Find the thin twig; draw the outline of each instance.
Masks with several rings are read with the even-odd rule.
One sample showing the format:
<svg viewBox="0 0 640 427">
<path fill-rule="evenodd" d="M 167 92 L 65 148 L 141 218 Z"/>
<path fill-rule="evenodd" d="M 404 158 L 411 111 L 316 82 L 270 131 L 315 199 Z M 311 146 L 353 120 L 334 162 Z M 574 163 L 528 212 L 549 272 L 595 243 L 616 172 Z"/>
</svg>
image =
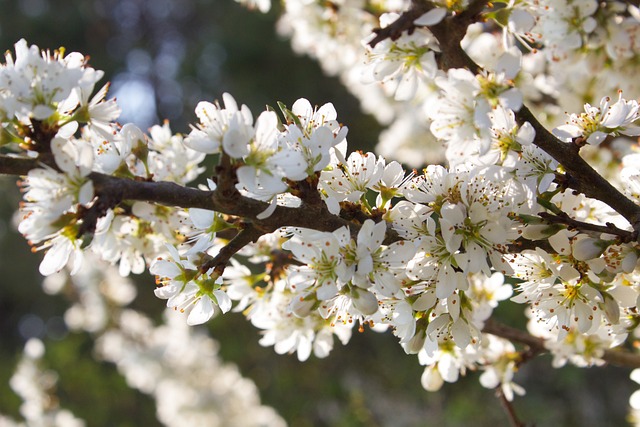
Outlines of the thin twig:
<svg viewBox="0 0 640 427">
<path fill-rule="evenodd" d="M 507 399 L 500 384 L 495 390 L 495 394 L 508 417 L 511 427 L 524 427 L 527 425 L 520 421 L 515 412 L 512 402 Z"/>
<path fill-rule="evenodd" d="M 221 275 L 232 257 L 248 244 L 257 241 L 265 232 L 260 230 L 251 224 L 246 224 L 244 228 L 222 248 L 220 250 L 217 255 L 200 266 L 200 271 L 204 273 L 213 268 L 218 275 Z"/>
<path fill-rule="evenodd" d="M 561 224 L 565 225 L 571 229 L 582 231 L 590 231 L 599 233 L 615 235 L 619 237 L 621 242 L 625 243 L 633 241 L 636 233 L 627 230 L 623 230 L 608 222 L 605 226 L 588 223 L 576 220 L 570 217 L 564 212 L 558 214 L 554 214 L 546 212 L 540 212 L 538 215 L 547 222 L 554 224 Z"/>
<path fill-rule="evenodd" d="M 386 39 L 396 40 L 406 31 L 410 33 L 416 28 L 414 21 L 425 13 L 434 8 L 434 6 L 424 1 L 419 1 L 413 0 L 410 9 L 402 13 L 398 19 L 384 28 L 377 28 L 372 31 L 377 35 L 368 43 L 372 48 L 382 41 Z"/>
</svg>

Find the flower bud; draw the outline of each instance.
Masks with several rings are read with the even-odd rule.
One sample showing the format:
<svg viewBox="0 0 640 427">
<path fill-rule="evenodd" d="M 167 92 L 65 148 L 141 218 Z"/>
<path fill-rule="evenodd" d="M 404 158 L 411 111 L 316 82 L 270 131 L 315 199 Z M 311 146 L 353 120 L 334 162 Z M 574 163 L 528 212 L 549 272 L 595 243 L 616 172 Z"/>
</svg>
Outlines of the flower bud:
<svg viewBox="0 0 640 427">
<path fill-rule="evenodd" d="M 428 391 L 438 391 L 443 385 L 444 381 L 437 368 L 435 365 L 426 367 L 421 377 L 421 383 L 424 389 Z"/>
</svg>

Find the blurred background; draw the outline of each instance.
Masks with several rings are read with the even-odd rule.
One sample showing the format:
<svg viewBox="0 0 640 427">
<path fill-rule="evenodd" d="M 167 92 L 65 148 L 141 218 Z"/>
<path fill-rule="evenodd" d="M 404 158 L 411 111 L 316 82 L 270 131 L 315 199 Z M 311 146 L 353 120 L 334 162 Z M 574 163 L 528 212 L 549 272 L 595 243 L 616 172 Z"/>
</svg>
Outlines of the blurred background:
<svg viewBox="0 0 640 427">
<path fill-rule="evenodd" d="M 0 0 L 0 48 L 9 51 L 20 37 L 42 48 L 56 49 L 61 46 L 91 56 L 90 65 L 105 72 L 105 81 L 112 81 L 111 96 L 116 96 L 123 110 L 120 122 L 136 122 L 143 130 L 168 118 L 174 131 L 188 133 L 190 123 L 195 122 L 194 108 L 198 101 L 220 99 L 222 92 L 229 92 L 241 103 L 247 104 L 255 114 L 280 100 L 289 105 L 302 96 L 317 105 L 333 101 L 340 121 L 348 126 L 350 147 L 371 151 L 381 129 L 374 119 L 360 113 L 357 103 L 336 79 L 326 78 L 312 60 L 293 55 L 288 43 L 275 33 L 278 8 L 266 15 L 249 11 L 230 0 Z M 291 426 L 503 426 L 509 423 L 492 391 L 479 387 L 476 373 L 433 394 L 420 387 L 422 368 L 415 357 L 405 355 L 392 334 L 356 333 L 348 347 L 338 345 L 327 359 L 298 362 L 295 356 L 279 356 L 271 349 L 258 346 L 259 335 L 240 314 L 229 314 L 211 321 L 205 328 L 220 342 L 222 359 L 237 364 L 243 375 L 256 382 L 264 403 L 273 406 Z M 14 177 L 0 177 L 0 411 L 18 420 L 20 400 L 7 384 L 27 338 L 40 337 L 47 347 L 45 365 L 61 374 L 56 391 L 62 405 L 92 426 L 156 426 L 154 401 L 128 387 L 113 365 L 92 359 L 93 341 L 87 334 L 67 332 L 62 316 L 68 304 L 62 296 L 44 295 L 37 267 L 42 254 L 31 254 L 27 243 L 15 232 L 11 218 L 19 199 Z M 515 407 L 521 420 L 541 426 L 616 426 L 625 424 L 628 397 L 634 388 L 625 369 L 551 370 L 549 358 L 539 358 L 519 372 L 515 381 L 527 388 L 527 396 L 516 400 Z M 158 316 L 166 304 L 152 296 L 153 278 L 138 276 L 139 296 L 133 305 Z M 503 319 L 518 319 L 508 305 L 500 309 Z"/>
</svg>

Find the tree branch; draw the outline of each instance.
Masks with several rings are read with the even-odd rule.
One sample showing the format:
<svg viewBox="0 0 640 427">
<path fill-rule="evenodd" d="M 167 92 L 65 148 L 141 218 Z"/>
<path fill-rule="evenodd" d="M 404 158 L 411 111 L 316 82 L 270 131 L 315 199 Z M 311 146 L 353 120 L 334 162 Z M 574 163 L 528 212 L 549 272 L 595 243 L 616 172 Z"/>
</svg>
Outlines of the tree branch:
<svg viewBox="0 0 640 427">
<path fill-rule="evenodd" d="M 538 215 L 546 221 L 552 224 L 561 224 L 566 225 L 569 229 L 573 229 L 581 231 L 590 231 L 598 233 L 616 235 L 622 243 L 627 243 L 634 240 L 636 233 L 620 229 L 611 223 L 607 223 L 604 226 L 576 220 L 568 216 L 564 211 L 559 214 L 554 214 L 546 212 L 540 212 Z"/>
<path fill-rule="evenodd" d="M 55 163 L 53 162 L 53 158 L 47 158 L 47 156 L 41 154 L 38 158 L 15 157 L 7 155 L 0 154 L 0 174 L 5 175 L 11 175 L 22 176 L 27 175 L 30 170 L 40 167 L 44 164 L 55 167 Z"/>
<path fill-rule="evenodd" d="M 640 207 L 625 196 L 592 168 L 579 154 L 574 148 L 572 143 L 562 143 L 542 125 L 527 107 L 523 106 L 516 114 L 516 118 L 519 123 L 529 122 L 537 132 L 533 143 L 551 156 L 563 166 L 570 178 L 569 186 L 591 198 L 604 202 L 628 220 L 636 231 L 640 230 Z"/>
<path fill-rule="evenodd" d="M 117 202 L 125 200 L 143 201 L 182 208 L 200 208 L 245 218 L 262 230 L 274 231 L 283 226 L 303 227 L 323 231 L 333 231 L 343 226 L 349 226 L 353 231 L 358 226 L 330 213 L 324 204 L 297 208 L 278 206 L 270 217 L 263 219 L 257 219 L 258 215 L 268 208 L 268 203 L 242 196 L 236 191 L 206 191 L 169 182 L 143 181 L 111 176 L 96 172 L 88 174 L 93 183 L 97 195 Z M 0 174 L 27 175 L 29 171 L 42 165 L 38 159 L 18 158 L 0 155 Z"/>
<path fill-rule="evenodd" d="M 382 41 L 388 38 L 392 40 L 397 40 L 406 30 L 410 35 L 416 27 L 414 21 L 428 11 L 434 9 L 433 5 L 425 1 L 413 0 L 410 9 L 402 13 L 398 19 L 389 25 L 383 28 L 377 28 L 372 31 L 377 35 L 368 43 L 372 48 Z"/>
<path fill-rule="evenodd" d="M 257 240 L 266 233 L 258 229 L 251 224 L 246 224 L 244 228 L 235 236 L 222 248 L 220 250 L 217 255 L 200 266 L 200 271 L 204 273 L 213 267 L 217 274 L 221 275 L 232 257 L 244 247 L 250 243 L 257 241 Z"/>
<path fill-rule="evenodd" d="M 533 143 L 552 157 L 562 165 L 569 178 L 569 187 L 589 197 L 604 202 L 628 220 L 635 231 L 640 231 L 640 207 L 625 196 L 592 168 L 580 155 L 574 144 L 560 141 L 542 125 L 526 106 L 522 106 L 519 111 L 515 113 L 517 122 L 521 125 L 525 122 L 529 122 L 536 131 L 536 136 Z M 471 5 L 467 11 L 457 16 L 448 17 L 438 24 L 429 28 L 439 42 L 442 52 L 438 65 L 445 70 L 451 68 L 466 68 L 477 75 L 482 70 L 466 53 L 461 47 L 460 42 L 466 33 L 468 25 L 475 19 L 487 2 L 477 1 Z M 412 8 L 425 8 L 424 3 L 418 3 L 414 2 Z"/>
</svg>

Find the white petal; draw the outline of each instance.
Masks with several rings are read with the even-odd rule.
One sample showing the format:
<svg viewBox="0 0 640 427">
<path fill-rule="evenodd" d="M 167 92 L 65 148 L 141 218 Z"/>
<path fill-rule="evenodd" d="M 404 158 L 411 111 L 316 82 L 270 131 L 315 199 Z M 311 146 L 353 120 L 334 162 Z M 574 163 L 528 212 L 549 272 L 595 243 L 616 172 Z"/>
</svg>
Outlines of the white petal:
<svg viewBox="0 0 640 427">
<path fill-rule="evenodd" d="M 250 136 L 241 129 L 235 128 L 231 128 L 224 134 L 222 142 L 224 152 L 233 158 L 239 159 L 249 154 L 249 149 L 248 145 L 250 141 Z"/>
<path fill-rule="evenodd" d="M 175 295 L 179 290 L 179 285 L 175 284 L 176 283 L 172 283 L 167 285 L 154 289 L 154 292 L 155 296 L 161 299 L 168 299 Z"/>
<path fill-rule="evenodd" d="M 214 312 L 214 308 L 213 304 L 211 300 L 208 296 L 203 296 L 196 302 L 189 315 L 187 319 L 187 324 L 191 326 L 201 324 L 209 320 L 212 316 Z"/>
<path fill-rule="evenodd" d="M 213 292 L 217 300 L 218 305 L 223 313 L 224 313 L 228 312 L 231 308 L 232 302 L 230 298 L 227 294 L 227 293 L 221 290 L 215 290 Z"/>
<path fill-rule="evenodd" d="M 83 184 L 79 191 L 78 196 L 78 202 L 83 205 L 87 205 L 94 197 L 94 187 L 92 181 L 88 181 Z"/>
<path fill-rule="evenodd" d="M 497 387 L 500 383 L 500 379 L 497 374 L 496 369 L 490 368 L 481 375 L 479 380 L 481 385 L 486 388 L 491 389 Z"/>
<path fill-rule="evenodd" d="M 223 96 L 223 100 L 225 109 L 231 112 L 237 112 L 238 108 L 237 103 L 233 97 L 233 96 L 228 93 L 224 92 L 222 98 Z"/>
<path fill-rule="evenodd" d="M 552 133 L 559 139 L 564 142 L 571 142 L 573 138 L 575 138 L 582 135 L 582 130 L 574 125 L 566 124 L 568 125 L 562 125 L 557 127 L 553 129 Z"/>
<path fill-rule="evenodd" d="M 447 306 L 449 313 L 451 317 L 454 322 L 458 320 L 459 319 L 460 311 L 460 299 L 458 294 L 454 292 L 454 294 L 447 298 Z"/>
<path fill-rule="evenodd" d="M 341 209 L 338 200 L 334 197 L 328 197 L 324 199 L 324 200 L 327 206 L 328 211 L 332 214 L 335 215 L 339 215 Z"/>
<path fill-rule="evenodd" d="M 42 275 L 47 276 L 59 271 L 66 265 L 73 249 L 70 241 L 63 237 L 64 241 L 56 242 L 46 253 L 39 267 L 39 270 Z"/>
<path fill-rule="evenodd" d="M 535 130 L 529 122 L 525 122 L 520 128 L 517 133 L 516 137 L 516 141 L 522 145 L 527 145 L 531 144 L 535 137 Z"/>
<path fill-rule="evenodd" d="M 212 224 L 215 216 L 215 212 L 210 210 L 195 208 L 190 208 L 189 211 L 189 216 L 195 227 L 199 229 L 205 229 L 209 228 Z"/>
<path fill-rule="evenodd" d="M 271 201 L 269 206 L 262 212 L 257 215 L 256 217 L 258 220 L 262 220 L 267 218 L 271 216 L 275 211 L 277 207 L 277 202 L 275 196 Z"/>
<path fill-rule="evenodd" d="M 502 54 L 498 60 L 495 71 L 499 73 L 504 73 L 506 79 L 513 79 L 517 75 L 520 70 L 522 59 L 522 53 L 515 47 Z"/>
<path fill-rule="evenodd" d="M 445 353 L 438 363 L 438 370 L 442 376 L 444 380 L 450 383 L 453 383 L 457 381 L 459 377 L 459 370 L 453 355 Z"/>
<path fill-rule="evenodd" d="M 429 26 L 437 24 L 443 20 L 447 13 L 447 8 L 434 8 L 421 16 L 414 21 L 414 25 L 421 26 Z"/>
<path fill-rule="evenodd" d="M 463 349 L 467 347 L 470 343 L 472 338 L 468 324 L 462 319 L 458 319 L 452 326 L 451 333 L 455 342 L 457 346 Z"/>
</svg>

